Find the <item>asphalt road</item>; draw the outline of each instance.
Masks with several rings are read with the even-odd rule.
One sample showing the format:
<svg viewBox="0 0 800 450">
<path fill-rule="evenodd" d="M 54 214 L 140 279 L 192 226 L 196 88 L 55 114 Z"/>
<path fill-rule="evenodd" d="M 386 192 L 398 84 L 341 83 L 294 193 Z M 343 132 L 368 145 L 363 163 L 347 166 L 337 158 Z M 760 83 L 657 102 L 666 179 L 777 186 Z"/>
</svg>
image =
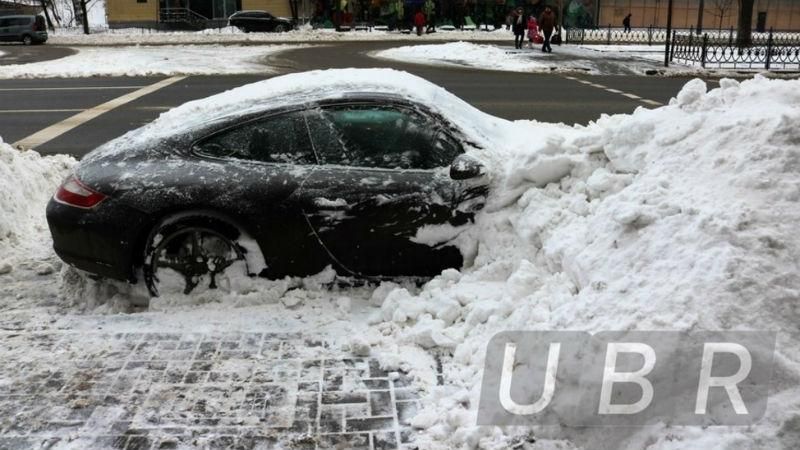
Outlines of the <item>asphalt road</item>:
<svg viewBox="0 0 800 450">
<path fill-rule="evenodd" d="M 390 67 L 408 71 L 442 86 L 483 111 L 508 119 L 534 119 L 542 121 L 585 124 L 605 113 L 630 113 L 638 107 L 649 107 L 668 102 L 688 79 L 638 76 L 605 76 L 513 73 L 453 67 L 433 67 L 380 60 L 369 57 L 368 52 L 399 45 L 391 42 L 367 43 L 352 42 L 302 48 L 281 54 L 271 62 L 285 72 L 342 67 Z M 0 80 L 0 134 L 5 142 L 15 143 L 81 112 L 161 81 L 168 77 Z M 166 110 L 190 100 L 201 98 L 265 78 L 261 76 L 192 76 L 180 80 L 114 108 L 100 107 L 102 114 L 36 147 L 42 153 L 65 153 L 81 156 L 98 145 L 150 121 Z M 72 50 L 46 46 L 24 48 L 25 58 L 36 60 L 37 55 L 29 53 L 30 48 L 36 49 L 40 60 L 67 55 Z M 0 51 L 6 53 L 1 62 L 20 47 L 0 46 Z"/>
</svg>

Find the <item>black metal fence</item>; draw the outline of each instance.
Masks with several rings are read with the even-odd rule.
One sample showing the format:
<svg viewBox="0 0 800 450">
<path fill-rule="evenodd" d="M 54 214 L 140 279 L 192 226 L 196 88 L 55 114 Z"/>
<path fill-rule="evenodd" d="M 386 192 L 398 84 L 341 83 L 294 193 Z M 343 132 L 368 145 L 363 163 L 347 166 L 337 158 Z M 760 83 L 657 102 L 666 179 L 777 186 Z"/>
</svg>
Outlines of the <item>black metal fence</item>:
<svg viewBox="0 0 800 450">
<path fill-rule="evenodd" d="M 732 69 L 755 69 L 800 71 L 800 40 L 796 33 L 776 33 L 771 31 L 767 33 L 754 33 L 749 45 L 739 45 L 736 41 L 735 33 L 730 33 L 728 37 L 707 34 L 699 35 L 674 32 L 671 40 L 669 60 L 691 65 L 699 65 L 703 67 L 710 67 Z"/>
<path fill-rule="evenodd" d="M 573 44 L 596 45 L 632 44 L 653 45 L 664 45 L 668 37 L 666 28 L 661 28 L 652 26 L 645 28 L 636 28 L 626 31 L 622 28 L 609 26 L 591 29 L 567 28 L 564 38 L 565 42 Z M 759 32 L 752 33 L 753 39 L 766 41 L 771 33 L 775 39 L 790 40 L 800 40 L 800 32 L 794 31 Z M 708 30 L 704 33 L 710 38 L 719 41 L 735 41 L 737 32 L 731 28 L 723 30 Z M 683 28 L 673 30 L 679 35 L 688 35 L 696 33 L 694 29 Z"/>
<path fill-rule="evenodd" d="M 614 28 L 609 26 L 605 28 L 588 29 L 576 28 L 567 28 L 565 35 L 565 42 L 573 44 L 584 44 L 588 45 L 597 44 L 603 44 L 607 45 L 618 44 L 642 44 L 646 45 L 663 44 L 667 37 L 667 33 L 666 29 L 651 26 L 647 28 L 639 28 L 626 31 L 621 28 Z"/>
</svg>

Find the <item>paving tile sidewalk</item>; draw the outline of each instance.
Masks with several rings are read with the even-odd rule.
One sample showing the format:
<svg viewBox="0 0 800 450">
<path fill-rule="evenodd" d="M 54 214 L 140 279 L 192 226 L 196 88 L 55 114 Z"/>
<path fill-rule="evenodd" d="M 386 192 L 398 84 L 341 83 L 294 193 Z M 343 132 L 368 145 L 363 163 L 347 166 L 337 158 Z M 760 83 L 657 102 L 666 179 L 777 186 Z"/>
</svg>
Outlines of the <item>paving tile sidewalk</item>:
<svg viewBox="0 0 800 450">
<path fill-rule="evenodd" d="M 167 449 L 172 448 L 246 449 L 257 448 L 323 449 L 328 448 L 372 449 L 407 449 L 411 430 L 404 422 L 419 408 L 418 389 L 404 373 L 382 371 L 376 359 L 351 357 L 331 344 L 292 333 L 136 333 L 126 334 L 59 332 L 5 334 L 1 339 L 10 357 L 0 364 L 0 449 L 63 448 Z"/>
</svg>

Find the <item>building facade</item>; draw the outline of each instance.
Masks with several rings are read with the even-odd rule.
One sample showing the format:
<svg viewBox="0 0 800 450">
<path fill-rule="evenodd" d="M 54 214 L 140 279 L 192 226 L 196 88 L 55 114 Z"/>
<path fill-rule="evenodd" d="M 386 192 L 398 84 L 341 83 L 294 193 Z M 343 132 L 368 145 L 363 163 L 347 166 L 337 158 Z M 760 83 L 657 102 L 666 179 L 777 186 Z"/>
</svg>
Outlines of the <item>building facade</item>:
<svg viewBox="0 0 800 450">
<path fill-rule="evenodd" d="M 290 1 L 296 1 L 300 18 L 309 19 L 331 18 L 338 10 L 360 20 L 379 21 L 385 18 L 385 10 L 397 0 L 107 0 L 106 7 L 109 26 L 113 28 L 168 26 L 183 22 L 199 24 L 205 19 L 206 26 L 221 26 L 233 12 L 241 10 L 266 10 L 277 16 L 291 17 Z M 494 11 L 492 20 L 487 22 L 497 25 L 503 22 L 502 11 L 510 11 L 520 6 L 532 12 L 539 11 L 546 3 L 561 11 L 564 25 L 571 27 L 621 27 L 623 19 L 630 13 L 632 27 L 666 27 L 668 0 L 435 0 L 438 21 L 458 22 L 458 16 L 469 16 L 479 22 L 489 7 Z M 696 28 L 701 18 L 703 29 L 725 29 L 736 26 L 738 18 L 738 0 L 673 0 L 673 26 L 677 28 Z M 752 28 L 800 31 L 800 0 L 755 0 Z M 425 0 L 404 0 L 407 12 L 413 12 Z M 702 18 L 698 13 L 702 2 Z"/>
<path fill-rule="evenodd" d="M 647 27 L 651 25 L 658 27 L 666 27 L 668 0 L 589 0 L 585 0 L 580 3 L 599 3 L 598 26 L 621 26 L 625 16 L 631 13 L 631 26 L 636 27 Z M 769 30 L 767 29 L 800 31 L 800 0 L 755 0 L 752 23 L 754 29 Z M 726 29 L 737 26 L 739 7 L 739 0 L 703 0 L 702 29 Z M 696 28 L 698 24 L 700 0 L 673 0 L 673 26 L 679 28 Z M 570 0 L 575 2 L 580 0 Z"/>
<path fill-rule="evenodd" d="M 106 5 L 107 20 L 110 28 L 145 27 L 154 27 L 176 25 L 182 22 L 188 25 L 194 23 L 198 24 L 204 20 L 209 24 L 220 25 L 224 24 L 229 16 L 239 10 L 266 10 L 277 16 L 291 16 L 289 0 L 107 0 Z"/>
</svg>

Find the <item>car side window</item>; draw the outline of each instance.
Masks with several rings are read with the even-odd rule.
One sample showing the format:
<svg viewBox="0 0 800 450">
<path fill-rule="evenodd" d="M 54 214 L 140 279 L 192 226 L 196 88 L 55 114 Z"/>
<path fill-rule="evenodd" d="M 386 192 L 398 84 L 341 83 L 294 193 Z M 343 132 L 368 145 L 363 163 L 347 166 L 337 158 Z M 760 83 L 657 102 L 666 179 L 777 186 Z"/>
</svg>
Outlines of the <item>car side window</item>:
<svg viewBox="0 0 800 450">
<path fill-rule="evenodd" d="M 461 151 L 461 147 L 433 118 L 409 108 L 391 105 L 361 104 L 350 104 L 318 108 L 308 112 L 308 123 L 315 148 L 323 164 L 334 164 L 350 166 L 393 169 L 431 169 L 449 165 Z"/>
<path fill-rule="evenodd" d="M 194 150 L 199 155 L 221 158 L 230 158 L 272 163 L 307 164 L 316 164 L 316 158 L 310 141 L 302 111 L 293 112 L 251 121 L 237 127 L 224 130 L 211 136 L 195 145 Z"/>
</svg>

